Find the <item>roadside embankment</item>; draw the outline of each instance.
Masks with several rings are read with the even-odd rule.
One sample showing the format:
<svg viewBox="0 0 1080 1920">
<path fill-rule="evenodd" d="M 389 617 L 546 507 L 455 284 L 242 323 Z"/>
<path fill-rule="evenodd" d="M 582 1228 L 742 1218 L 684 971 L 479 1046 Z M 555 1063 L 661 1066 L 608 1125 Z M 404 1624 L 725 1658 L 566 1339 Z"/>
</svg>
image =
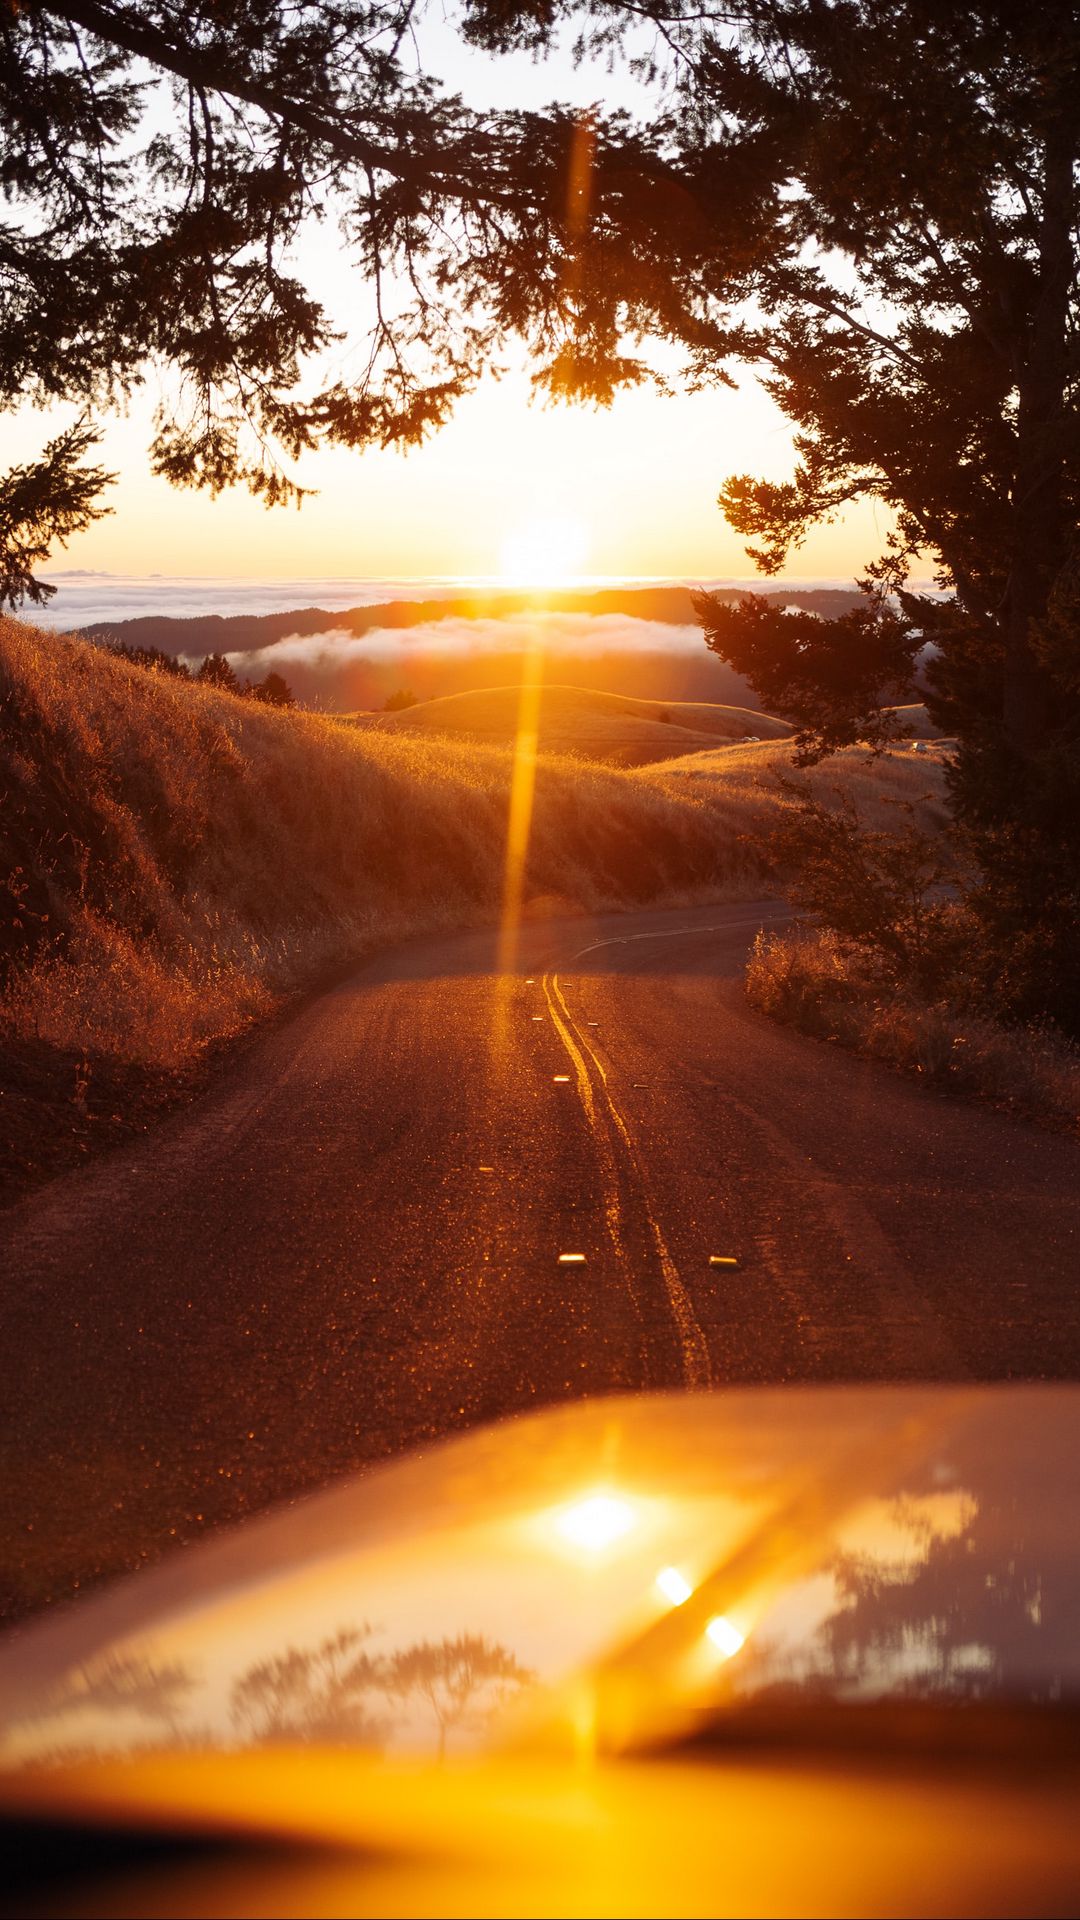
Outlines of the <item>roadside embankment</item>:
<svg viewBox="0 0 1080 1920">
<path fill-rule="evenodd" d="M 1049 1029 L 1006 1028 L 985 1014 L 943 1000 L 929 1001 L 897 988 L 867 956 L 854 953 L 830 929 L 798 928 L 782 934 L 759 934 L 747 966 L 747 997 L 759 1011 L 817 1038 L 836 1043 L 960 1095 L 987 1101 L 1034 1118 L 1080 1127 L 1080 1052 Z"/>
<path fill-rule="evenodd" d="M 313 713 L 283 712 L 135 666 L 76 639 L 0 619 L 0 1180 L 17 1189 L 144 1125 L 199 1080 L 218 1051 L 298 993 L 379 945 L 416 934 L 494 921 L 501 909 L 514 750 L 403 730 L 363 731 Z M 791 761 L 787 743 L 728 749 L 632 771 L 549 754 L 538 757 L 523 895 L 526 913 L 546 899 L 585 912 L 757 895 L 771 874 L 764 829 L 784 800 L 774 775 Z M 841 775 L 863 787 L 928 787 L 938 770 L 898 753 L 872 766 L 852 754 Z"/>
</svg>

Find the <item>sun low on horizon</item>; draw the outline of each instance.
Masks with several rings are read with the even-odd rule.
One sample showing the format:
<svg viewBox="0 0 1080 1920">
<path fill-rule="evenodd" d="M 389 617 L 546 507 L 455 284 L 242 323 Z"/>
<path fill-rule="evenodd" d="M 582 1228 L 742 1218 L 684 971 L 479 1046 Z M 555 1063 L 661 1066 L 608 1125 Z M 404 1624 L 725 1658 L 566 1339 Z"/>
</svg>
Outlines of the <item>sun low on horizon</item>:
<svg viewBox="0 0 1080 1920">
<path fill-rule="evenodd" d="M 590 529 L 582 516 L 571 513 L 549 515 L 534 515 L 515 524 L 501 542 L 499 557 L 499 579 L 508 587 L 544 592 L 572 586 L 584 579 L 590 546 Z"/>
<path fill-rule="evenodd" d="M 722 520 L 716 494 L 726 474 L 743 468 L 783 480 L 790 467 L 789 436 L 753 382 L 740 391 L 663 400 L 646 392 L 620 395 L 609 411 L 530 405 L 525 376 L 483 386 L 419 452 L 325 450 L 297 462 L 297 478 L 311 490 L 300 511 L 267 507 L 239 488 L 212 497 L 173 486 L 148 470 L 149 402 L 137 396 L 126 416 L 107 421 L 101 459 L 119 478 L 107 495 L 110 514 L 58 549 L 53 566 L 130 574 L 245 576 L 497 579 L 508 588 L 555 590 L 580 579 L 751 577 L 743 540 Z M 885 538 L 871 505 L 861 503 L 814 533 L 792 561 L 799 577 L 850 580 Z M 13 456 L 30 458 L 43 429 L 42 417 L 29 407 L 9 426 Z"/>
</svg>

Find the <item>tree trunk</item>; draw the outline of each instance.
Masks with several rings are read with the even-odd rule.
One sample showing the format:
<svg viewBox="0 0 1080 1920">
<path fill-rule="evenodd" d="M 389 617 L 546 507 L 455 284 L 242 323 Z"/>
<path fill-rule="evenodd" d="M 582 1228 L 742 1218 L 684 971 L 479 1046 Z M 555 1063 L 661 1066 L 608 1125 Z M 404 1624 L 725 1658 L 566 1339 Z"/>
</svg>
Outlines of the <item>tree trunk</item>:
<svg viewBox="0 0 1080 1920">
<path fill-rule="evenodd" d="M 1054 716 L 1052 688 L 1033 647 L 1033 624 L 1044 617 L 1054 582 L 1067 556 L 1068 540 L 1063 493 L 1065 446 L 1065 395 L 1068 372 L 1068 317 L 1073 275 L 1072 234 L 1074 136 L 1073 115 L 1067 110 L 1048 133 L 1045 149 L 1037 289 L 1029 325 L 1025 365 L 1018 382 L 1017 453 L 1013 498 L 1013 551 L 1005 612 L 1004 725 L 1007 738 L 1024 758 L 1037 748 Z"/>
</svg>

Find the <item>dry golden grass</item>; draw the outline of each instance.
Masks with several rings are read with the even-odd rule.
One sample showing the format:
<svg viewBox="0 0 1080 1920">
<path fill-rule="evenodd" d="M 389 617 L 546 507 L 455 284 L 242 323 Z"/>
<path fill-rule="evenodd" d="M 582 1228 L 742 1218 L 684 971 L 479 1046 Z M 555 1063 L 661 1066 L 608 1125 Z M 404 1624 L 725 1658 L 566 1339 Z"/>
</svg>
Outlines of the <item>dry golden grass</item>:
<svg viewBox="0 0 1080 1920">
<path fill-rule="evenodd" d="M 541 688 L 538 715 L 540 751 L 631 766 L 688 754 L 698 748 L 753 735 L 766 739 L 787 737 L 792 730 L 786 722 L 744 708 L 704 702 L 662 702 L 554 684 Z M 395 731 L 441 733 L 493 744 L 509 744 L 516 734 L 520 690 L 513 685 L 431 699 L 394 715 L 353 716 L 355 724 Z"/>
<path fill-rule="evenodd" d="M 897 706 L 892 709 L 903 729 L 907 739 L 934 740 L 942 737 L 941 733 L 931 720 L 924 704 L 918 703 Z"/>
<path fill-rule="evenodd" d="M 908 816 L 900 811 L 911 806 L 915 825 L 934 832 L 946 824 L 944 766 L 948 751 L 932 743 L 919 755 L 900 745 L 876 755 L 862 747 L 847 748 L 816 768 L 800 772 L 793 766 L 794 748 L 789 741 L 770 741 L 759 744 L 715 748 L 636 770 L 632 778 L 672 797 L 689 792 L 706 804 L 720 795 L 732 818 L 739 817 L 747 831 L 760 831 L 779 811 L 794 804 L 779 782 L 790 778 L 823 801 L 841 793 L 851 797 L 866 827 L 896 830 Z"/>
<path fill-rule="evenodd" d="M 210 1042 L 234 1035 L 287 993 L 374 946 L 412 933 L 493 922 L 500 908 L 512 758 L 510 750 L 402 729 L 367 732 L 318 715 L 285 713 L 136 668 L 74 639 L 0 620 L 0 736 L 4 770 L 0 806 L 0 884 L 12 874 L 6 918 L 0 917 L 0 1031 L 12 1037 L 159 1067 L 184 1066 Z M 790 760 L 790 747 L 731 748 L 633 772 L 557 756 L 540 756 L 524 900 L 552 897 L 582 911 L 752 895 L 770 880 L 761 831 L 783 801 L 772 776 Z M 863 799 L 928 790 L 936 770 L 897 753 L 874 765 L 856 753 L 839 767 Z"/>
<path fill-rule="evenodd" d="M 925 1004 L 890 987 L 866 958 L 852 954 L 829 930 L 803 929 L 792 933 L 759 935 L 747 969 L 747 993 L 752 1004 L 767 1015 L 964 1094 L 988 1099 L 1028 1114 L 1080 1124 L 1080 1053 L 1059 1037 L 1039 1029 L 1006 1029 L 984 1016 L 944 1004 Z"/>
<path fill-rule="evenodd" d="M 511 763 L 509 751 L 404 732 L 366 733 L 316 715 L 283 713 L 128 665 L 73 639 L 0 621 L 0 737 L 5 748 L 0 877 L 17 876 L 0 949 L 8 963 L 0 1019 L 7 1035 L 154 1065 L 182 1065 L 210 1041 L 234 1034 L 286 992 L 375 944 L 414 932 L 493 921 L 501 899 Z M 554 896 L 584 910 L 752 891 L 761 885 L 762 866 L 740 841 L 717 796 L 708 805 L 647 787 L 609 768 L 541 758 L 524 897 Z"/>
</svg>

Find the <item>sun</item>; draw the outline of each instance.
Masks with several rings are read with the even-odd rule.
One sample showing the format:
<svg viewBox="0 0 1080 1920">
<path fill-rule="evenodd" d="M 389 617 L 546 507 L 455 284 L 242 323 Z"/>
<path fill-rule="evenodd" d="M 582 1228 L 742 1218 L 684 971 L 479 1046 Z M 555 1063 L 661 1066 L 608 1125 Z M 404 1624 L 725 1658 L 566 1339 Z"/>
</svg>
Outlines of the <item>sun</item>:
<svg viewBox="0 0 1080 1920">
<path fill-rule="evenodd" d="M 503 541 L 500 558 L 500 573 L 505 582 L 516 586 L 541 589 L 563 585 L 580 576 L 588 547 L 588 534 L 584 522 L 576 516 L 533 517 L 513 530 Z"/>
</svg>

